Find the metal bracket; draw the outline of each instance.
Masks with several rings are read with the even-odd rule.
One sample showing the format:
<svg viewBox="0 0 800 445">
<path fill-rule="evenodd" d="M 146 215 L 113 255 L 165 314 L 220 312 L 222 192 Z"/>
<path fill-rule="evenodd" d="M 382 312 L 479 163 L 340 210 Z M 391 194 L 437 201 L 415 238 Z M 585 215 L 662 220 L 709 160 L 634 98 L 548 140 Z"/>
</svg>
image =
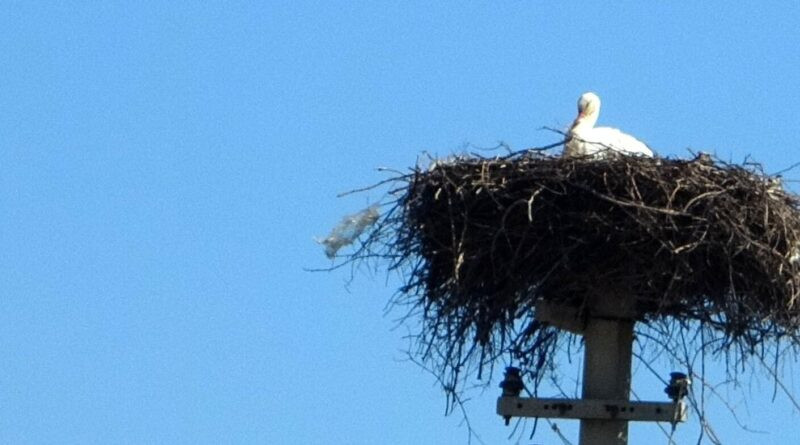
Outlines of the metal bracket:
<svg viewBox="0 0 800 445">
<path fill-rule="evenodd" d="M 506 417 L 528 417 L 607 420 L 647 421 L 668 422 L 673 423 L 686 421 L 688 416 L 686 405 L 682 402 L 656 402 L 583 399 L 531 398 L 511 397 L 499 397 L 497 404 L 497 414 Z"/>
</svg>

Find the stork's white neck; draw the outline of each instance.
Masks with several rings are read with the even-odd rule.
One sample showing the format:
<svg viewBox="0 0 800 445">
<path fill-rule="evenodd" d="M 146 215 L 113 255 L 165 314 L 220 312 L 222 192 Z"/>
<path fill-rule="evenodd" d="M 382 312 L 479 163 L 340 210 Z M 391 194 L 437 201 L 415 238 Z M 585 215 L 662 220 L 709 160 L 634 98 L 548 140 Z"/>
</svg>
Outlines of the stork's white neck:
<svg viewBox="0 0 800 445">
<path fill-rule="evenodd" d="M 591 112 L 587 113 L 580 113 L 573 123 L 570 129 L 570 133 L 581 133 L 594 127 L 598 119 L 599 113 L 595 112 Z"/>
</svg>

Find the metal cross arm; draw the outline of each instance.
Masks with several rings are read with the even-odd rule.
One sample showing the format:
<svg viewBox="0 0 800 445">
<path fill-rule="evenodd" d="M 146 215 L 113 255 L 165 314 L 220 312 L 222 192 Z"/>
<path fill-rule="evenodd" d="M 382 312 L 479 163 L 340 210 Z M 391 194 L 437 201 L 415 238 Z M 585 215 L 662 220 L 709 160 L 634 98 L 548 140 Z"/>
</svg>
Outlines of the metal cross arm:
<svg viewBox="0 0 800 445">
<path fill-rule="evenodd" d="M 505 418 L 516 417 L 530 417 L 607 420 L 646 421 L 668 422 L 672 423 L 687 421 L 687 408 L 683 402 L 665 402 L 627 401 L 583 399 L 536 398 L 512 397 L 504 396 L 497 399 L 497 413 Z"/>
</svg>

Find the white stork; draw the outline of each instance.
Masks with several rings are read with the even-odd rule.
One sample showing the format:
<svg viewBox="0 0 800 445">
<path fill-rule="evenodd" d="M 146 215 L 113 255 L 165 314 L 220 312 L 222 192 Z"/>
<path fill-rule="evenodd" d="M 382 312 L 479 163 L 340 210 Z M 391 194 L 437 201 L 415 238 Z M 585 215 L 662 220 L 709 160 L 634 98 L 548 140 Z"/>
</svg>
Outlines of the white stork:
<svg viewBox="0 0 800 445">
<path fill-rule="evenodd" d="M 653 157 L 653 151 L 642 142 L 632 136 L 610 127 L 594 127 L 598 119 L 601 103 L 600 98 L 594 93 L 588 92 L 580 96 L 578 103 L 578 115 L 570 128 L 564 152 L 565 156 L 585 156 L 590 155 L 597 158 L 605 158 L 610 150 L 628 155 L 633 155 Z"/>
</svg>

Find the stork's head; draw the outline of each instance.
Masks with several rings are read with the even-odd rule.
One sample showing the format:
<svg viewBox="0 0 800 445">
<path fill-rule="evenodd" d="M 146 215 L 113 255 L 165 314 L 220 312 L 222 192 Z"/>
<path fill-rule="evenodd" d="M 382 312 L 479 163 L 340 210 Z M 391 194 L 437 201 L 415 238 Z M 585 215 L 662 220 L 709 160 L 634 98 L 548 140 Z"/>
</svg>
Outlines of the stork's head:
<svg viewBox="0 0 800 445">
<path fill-rule="evenodd" d="M 598 117 L 601 103 L 600 99 L 594 92 L 586 92 L 579 97 L 578 104 L 578 115 L 572 125 L 571 131 L 578 131 L 578 127 L 584 129 L 594 127 Z"/>
<path fill-rule="evenodd" d="M 578 111 L 580 116 L 594 115 L 599 113 L 599 111 L 601 104 L 600 98 L 596 94 L 592 92 L 586 92 L 579 97 L 578 104 Z"/>
</svg>

